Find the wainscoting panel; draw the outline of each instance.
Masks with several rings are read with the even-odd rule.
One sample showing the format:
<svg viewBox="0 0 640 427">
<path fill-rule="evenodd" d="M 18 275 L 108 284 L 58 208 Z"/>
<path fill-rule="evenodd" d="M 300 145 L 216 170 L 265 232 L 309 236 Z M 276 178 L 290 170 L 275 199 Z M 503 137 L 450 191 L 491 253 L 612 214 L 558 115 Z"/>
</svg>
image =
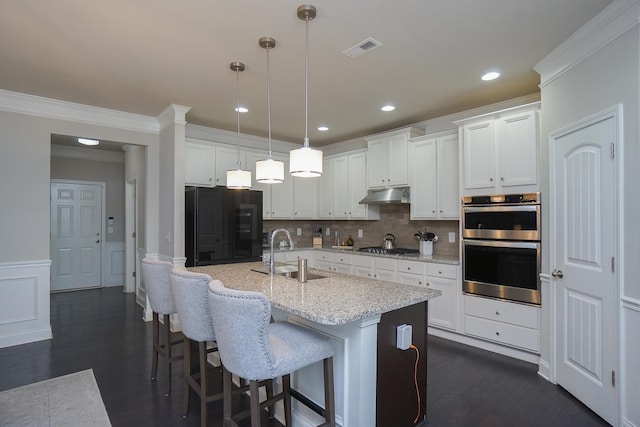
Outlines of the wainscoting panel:
<svg viewBox="0 0 640 427">
<path fill-rule="evenodd" d="M 623 346 L 622 351 L 622 389 L 622 425 L 625 427 L 640 427 L 640 407 L 637 403 L 640 402 L 640 390 L 638 386 L 640 382 L 640 339 L 638 337 L 638 331 L 640 331 L 640 300 L 634 299 L 627 297 L 622 297 L 622 324 L 621 333 Z"/>
<path fill-rule="evenodd" d="M 50 260 L 10 263 L 0 263 L 0 347 L 7 347 L 51 338 L 49 297 L 50 289 Z"/>
<path fill-rule="evenodd" d="M 125 280 L 125 242 L 106 242 L 104 246 L 103 273 L 103 287 L 109 287 L 124 286 Z"/>
</svg>

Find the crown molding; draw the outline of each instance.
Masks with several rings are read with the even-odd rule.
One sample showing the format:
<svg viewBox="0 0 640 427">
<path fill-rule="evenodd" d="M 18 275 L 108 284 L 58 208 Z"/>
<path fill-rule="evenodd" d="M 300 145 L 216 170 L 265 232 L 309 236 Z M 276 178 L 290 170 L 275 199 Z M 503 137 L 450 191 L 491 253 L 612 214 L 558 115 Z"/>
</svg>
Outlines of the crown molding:
<svg viewBox="0 0 640 427">
<path fill-rule="evenodd" d="M 638 25 L 640 14 L 639 0 L 615 0 L 604 9 L 553 50 L 533 68 L 541 75 L 540 88 L 544 87 L 563 74 L 632 28 Z"/>
<path fill-rule="evenodd" d="M 105 162 L 124 164 L 125 162 L 125 152 L 120 152 L 103 150 L 92 148 L 71 147 L 52 144 L 51 147 L 51 157 L 60 158 L 66 158 L 80 160 L 85 160 Z"/>
<path fill-rule="evenodd" d="M 128 130 L 140 132 L 157 134 L 159 130 L 158 120 L 152 117 L 97 107 L 15 92 L 0 89 L 0 111 L 24 114 L 48 118 Z"/>
<path fill-rule="evenodd" d="M 186 125 L 186 113 L 192 108 L 190 107 L 177 104 L 171 104 L 164 110 L 159 114 L 157 118 L 159 125 L 161 129 L 165 127 L 170 124 L 177 124 Z"/>
<path fill-rule="evenodd" d="M 203 141 L 233 145 L 237 145 L 237 132 L 228 131 L 224 130 L 186 123 L 186 137 Z M 265 150 L 268 148 L 268 138 L 245 134 L 240 134 L 240 146 L 246 148 Z M 288 153 L 291 149 L 298 148 L 298 144 L 272 139 L 272 151 L 282 153 Z"/>
</svg>

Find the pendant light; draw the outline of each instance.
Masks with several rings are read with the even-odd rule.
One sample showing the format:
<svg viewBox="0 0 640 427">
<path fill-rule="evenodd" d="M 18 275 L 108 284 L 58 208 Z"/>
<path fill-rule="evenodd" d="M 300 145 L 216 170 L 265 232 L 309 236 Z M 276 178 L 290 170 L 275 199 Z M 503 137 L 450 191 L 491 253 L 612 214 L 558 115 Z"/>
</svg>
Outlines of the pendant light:
<svg viewBox="0 0 640 427">
<path fill-rule="evenodd" d="M 266 50 L 267 64 L 267 85 L 268 141 L 269 150 L 267 159 L 258 161 L 256 163 L 256 181 L 262 183 L 275 184 L 284 182 L 284 162 L 272 159 L 271 128 L 271 116 L 270 93 L 270 73 L 269 50 L 276 46 L 276 42 L 274 38 L 264 36 L 259 39 L 259 46 Z"/>
<path fill-rule="evenodd" d="M 230 65 L 230 69 L 236 72 L 236 93 L 237 103 L 236 107 L 237 117 L 237 149 L 238 153 L 237 164 L 237 169 L 233 170 L 227 170 L 227 188 L 234 189 L 251 189 L 251 171 L 241 170 L 240 149 L 240 112 L 239 89 L 239 73 L 245 69 L 245 65 L 240 62 L 232 62 Z"/>
<path fill-rule="evenodd" d="M 300 19 L 304 20 L 306 25 L 305 44 L 305 131 L 304 144 L 302 148 L 296 149 L 290 151 L 290 175 L 298 177 L 316 177 L 322 175 L 322 151 L 309 148 L 308 125 L 308 79 L 309 57 L 309 21 L 316 17 L 316 8 L 311 5 L 300 5 L 297 10 L 297 15 Z"/>
</svg>

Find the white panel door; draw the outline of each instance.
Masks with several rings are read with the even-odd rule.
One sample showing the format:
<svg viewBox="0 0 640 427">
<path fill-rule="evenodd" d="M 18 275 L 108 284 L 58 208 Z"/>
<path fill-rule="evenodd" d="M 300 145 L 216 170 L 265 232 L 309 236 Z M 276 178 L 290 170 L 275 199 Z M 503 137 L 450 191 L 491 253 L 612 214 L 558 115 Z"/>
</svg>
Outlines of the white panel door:
<svg viewBox="0 0 640 427">
<path fill-rule="evenodd" d="M 102 187 L 98 185 L 51 182 L 51 255 L 52 259 L 51 274 L 51 291 L 68 290 L 96 287 L 101 286 L 101 257 L 102 193 Z"/>
<path fill-rule="evenodd" d="M 611 146 L 616 137 L 614 117 L 590 123 L 569 131 L 552 141 L 550 148 L 552 161 L 551 203 L 552 221 L 552 260 L 556 306 L 556 371 L 558 383 L 613 425 L 617 425 L 617 401 L 613 377 L 616 366 L 617 330 L 615 321 L 617 285 L 614 258 L 616 254 L 616 212 L 615 161 L 611 155 Z"/>
</svg>

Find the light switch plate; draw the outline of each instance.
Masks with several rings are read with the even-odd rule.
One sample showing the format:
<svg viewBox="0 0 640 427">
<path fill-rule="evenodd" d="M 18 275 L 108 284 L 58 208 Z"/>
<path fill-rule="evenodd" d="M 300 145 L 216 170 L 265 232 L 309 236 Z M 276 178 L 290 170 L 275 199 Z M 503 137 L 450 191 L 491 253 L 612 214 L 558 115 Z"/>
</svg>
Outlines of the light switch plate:
<svg viewBox="0 0 640 427">
<path fill-rule="evenodd" d="M 358 229 L 358 230 L 357 234 L 358 238 L 363 238 L 363 231 L 362 229 Z"/>
<path fill-rule="evenodd" d="M 449 237 L 449 242 L 451 243 L 455 243 L 455 232 L 450 232 L 448 233 Z"/>
<path fill-rule="evenodd" d="M 326 236 L 330 236 L 330 229 L 328 226 L 325 230 L 325 232 Z"/>
<path fill-rule="evenodd" d="M 302 234 L 302 230 L 299 226 L 296 231 L 296 235 L 299 236 L 303 235 Z"/>
</svg>

